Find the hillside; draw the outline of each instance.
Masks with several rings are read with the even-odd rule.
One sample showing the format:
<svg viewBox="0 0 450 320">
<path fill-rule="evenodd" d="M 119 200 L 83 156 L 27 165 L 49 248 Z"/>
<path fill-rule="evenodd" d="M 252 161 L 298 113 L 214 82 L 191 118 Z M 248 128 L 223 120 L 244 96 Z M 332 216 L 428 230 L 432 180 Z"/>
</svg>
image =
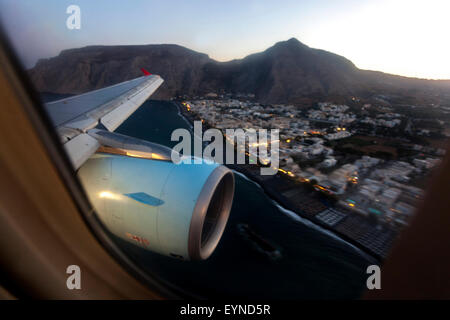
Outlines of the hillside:
<svg viewBox="0 0 450 320">
<path fill-rule="evenodd" d="M 310 48 L 293 37 L 289 40 L 277 43 L 263 52 L 250 55 L 242 59 L 225 62 L 218 62 L 201 53 L 176 45 L 102 46 L 92 46 L 76 49 L 63 50 L 57 57 L 41 60 L 29 72 L 32 80 L 38 91 L 67 94 L 75 94 L 107 86 L 139 76 L 141 66 L 165 78 L 165 84 L 157 91 L 156 98 L 167 98 L 179 95 L 200 95 L 210 92 L 253 93 L 260 102 L 308 104 L 319 99 L 346 100 L 355 95 L 366 100 L 378 96 L 397 103 L 426 104 L 436 103 L 447 104 L 450 100 L 450 80 L 424 80 L 397 76 L 371 71 L 360 70 L 349 60 L 341 56 L 322 50 Z"/>
</svg>

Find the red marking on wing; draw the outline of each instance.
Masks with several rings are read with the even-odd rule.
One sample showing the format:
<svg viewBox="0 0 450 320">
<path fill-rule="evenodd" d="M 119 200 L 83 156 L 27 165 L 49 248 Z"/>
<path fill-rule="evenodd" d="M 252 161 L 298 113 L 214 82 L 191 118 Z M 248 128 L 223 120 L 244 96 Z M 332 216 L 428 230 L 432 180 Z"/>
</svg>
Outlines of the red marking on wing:
<svg viewBox="0 0 450 320">
<path fill-rule="evenodd" d="M 146 70 L 147 69 L 142 68 L 141 67 L 141 71 L 145 74 L 143 75 L 148 76 L 152 74 L 150 73 Z"/>
</svg>

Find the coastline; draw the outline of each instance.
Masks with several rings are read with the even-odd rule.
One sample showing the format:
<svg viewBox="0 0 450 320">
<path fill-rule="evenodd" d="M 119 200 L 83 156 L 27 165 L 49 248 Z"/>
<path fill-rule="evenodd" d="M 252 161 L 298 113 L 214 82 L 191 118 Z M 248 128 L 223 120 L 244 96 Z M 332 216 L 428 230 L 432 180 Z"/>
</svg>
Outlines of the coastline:
<svg viewBox="0 0 450 320">
<path fill-rule="evenodd" d="M 307 225 L 314 228 L 320 232 L 327 234 L 335 239 L 344 243 L 360 251 L 361 254 L 367 255 L 378 262 L 382 261 L 384 257 L 369 248 L 364 246 L 352 238 L 340 232 L 334 228 L 302 212 L 297 206 L 284 196 L 266 181 L 262 180 L 259 175 L 256 174 L 249 169 L 249 165 L 244 165 L 224 164 L 224 165 L 243 176 L 245 178 L 254 183 L 264 191 L 264 192 L 282 212 L 289 216 L 296 221 Z M 189 124 L 192 131 L 193 125 L 193 121 L 192 114 L 187 113 L 179 102 L 175 101 L 170 101 L 177 107 L 179 115 Z M 288 184 L 293 185 L 292 180 L 285 176 L 281 176 L 277 174 L 278 178 L 283 180 L 283 182 Z M 261 167 L 253 165 L 253 167 L 259 168 Z"/>
</svg>

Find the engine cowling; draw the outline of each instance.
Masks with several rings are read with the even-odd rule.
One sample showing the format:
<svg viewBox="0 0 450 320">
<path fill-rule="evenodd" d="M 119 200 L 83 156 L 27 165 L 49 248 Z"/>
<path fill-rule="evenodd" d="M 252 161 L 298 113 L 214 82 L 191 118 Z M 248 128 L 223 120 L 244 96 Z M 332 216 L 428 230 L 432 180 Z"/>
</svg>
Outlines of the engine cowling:
<svg viewBox="0 0 450 320">
<path fill-rule="evenodd" d="M 187 164 L 183 163 L 177 164 L 167 160 L 149 159 L 115 154 L 97 153 L 88 160 L 78 171 L 78 175 L 100 219 L 109 231 L 121 238 L 151 251 L 185 260 L 205 260 L 213 253 L 224 231 L 230 213 L 234 192 L 234 175 L 230 169 L 215 163 Z"/>
</svg>

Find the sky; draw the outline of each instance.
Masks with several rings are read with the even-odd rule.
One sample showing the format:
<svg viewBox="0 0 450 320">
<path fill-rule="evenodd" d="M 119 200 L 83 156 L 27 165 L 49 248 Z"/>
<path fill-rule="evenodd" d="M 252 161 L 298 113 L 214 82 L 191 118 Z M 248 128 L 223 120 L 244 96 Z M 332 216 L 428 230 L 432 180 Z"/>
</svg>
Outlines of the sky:
<svg viewBox="0 0 450 320">
<path fill-rule="evenodd" d="M 360 68 L 408 76 L 435 79 L 450 79 L 450 42 L 447 35 L 450 30 L 450 0 L 312 0 L 308 1 L 294 0 L 83 0 L 0 0 L 0 19 L 15 48 L 26 67 L 32 67 L 38 59 L 56 56 L 61 50 L 89 45 L 118 45 L 174 43 L 208 54 L 211 58 L 222 61 L 242 58 L 249 54 L 262 51 L 276 43 L 294 37 L 310 47 L 323 49 L 347 57 Z M 69 30 L 66 25 L 67 15 L 66 10 L 69 5 L 79 5 L 81 12 L 81 29 Z"/>
</svg>

